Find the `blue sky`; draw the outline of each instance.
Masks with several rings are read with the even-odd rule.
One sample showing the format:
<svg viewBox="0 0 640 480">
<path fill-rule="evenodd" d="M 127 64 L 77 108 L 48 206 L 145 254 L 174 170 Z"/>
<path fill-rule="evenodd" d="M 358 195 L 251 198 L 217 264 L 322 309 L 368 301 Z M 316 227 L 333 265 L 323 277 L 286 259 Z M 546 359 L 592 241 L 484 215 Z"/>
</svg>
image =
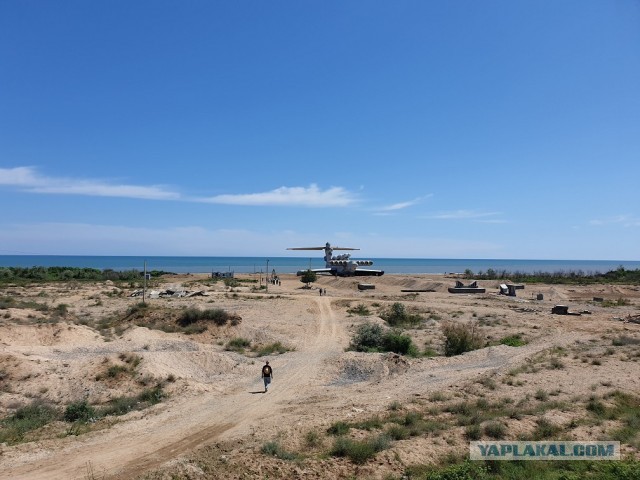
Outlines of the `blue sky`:
<svg viewBox="0 0 640 480">
<path fill-rule="evenodd" d="M 640 260 L 640 4 L 636 1 L 334 1 L 111 1 L 107 2 L 22 0 L 0 2 L 0 254 L 287 256 L 286 247 L 333 245 L 361 248 L 360 257 L 593 259 Z"/>
</svg>

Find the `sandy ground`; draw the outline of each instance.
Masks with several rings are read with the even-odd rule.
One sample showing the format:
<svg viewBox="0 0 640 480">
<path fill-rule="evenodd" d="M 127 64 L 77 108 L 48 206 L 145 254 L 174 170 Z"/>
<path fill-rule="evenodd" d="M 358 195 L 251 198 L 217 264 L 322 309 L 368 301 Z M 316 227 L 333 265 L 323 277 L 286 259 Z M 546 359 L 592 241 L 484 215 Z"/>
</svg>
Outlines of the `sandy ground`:
<svg viewBox="0 0 640 480">
<path fill-rule="evenodd" d="M 59 426 L 27 442 L 0 446 L 0 478 L 27 479 L 133 478 L 154 472 L 179 471 L 182 478 L 225 478 L 224 472 L 208 475 L 196 467 L 185 468 L 185 458 L 207 446 L 227 445 L 236 462 L 255 462 L 253 472 L 278 477 L 278 467 L 257 465 L 264 460 L 255 452 L 266 441 L 276 438 L 286 445 L 295 445 L 311 429 L 325 430 L 333 422 L 384 413 L 391 405 L 425 401 L 436 393 L 455 398 L 480 390 L 483 378 L 497 379 L 499 395 L 532 395 L 538 390 L 557 391 L 567 398 L 614 389 L 640 394 L 640 365 L 632 350 L 605 356 L 603 352 L 616 336 L 640 337 L 640 325 L 622 320 L 640 312 L 640 290 L 634 286 L 574 286 L 528 285 L 513 298 L 498 294 L 498 282 L 480 281 L 488 293 L 457 295 L 446 292 L 456 279 L 435 275 L 391 275 L 363 279 L 322 277 L 309 289 L 304 289 L 297 276 L 283 275 L 281 285 L 270 285 L 268 293 L 244 286 L 231 289 L 207 282 L 204 275 L 165 278 L 157 287 L 205 291 L 205 297 L 148 299 L 148 305 L 174 310 L 188 307 L 224 309 L 241 317 L 239 325 L 212 326 L 199 334 L 169 333 L 121 322 L 109 331 L 99 328 L 104 319 L 120 317 L 142 299 L 129 297 L 135 287 L 119 288 L 112 284 L 54 284 L 26 287 L 3 287 L 0 296 L 17 299 L 24 304 L 0 310 L 0 418 L 7 415 L 37 399 L 62 406 L 85 399 L 96 406 L 118 396 L 136 394 L 146 383 L 163 380 L 168 397 L 155 406 L 106 421 L 77 435 Z M 413 358 L 345 351 L 355 327 L 363 322 L 384 323 L 377 314 L 396 301 L 428 318 L 420 328 L 409 331 L 416 344 L 440 350 L 443 340 L 440 328 L 441 321 L 477 323 L 486 342 L 492 343 L 507 335 L 519 334 L 529 342 L 521 347 L 495 345 L 454 357 Z M 419 439 L 396 449 L 395 454 L 368 470 L 359 470 L 369 478 L 382 478 L 401 465 L 429 462 L 447 450 L 447 443 Z M 509 371 L 559 347 L 568 352 L 562 369 L 525 374 L 517 387 L 504 382 Z M 355 473 L 341 460 L 323 460 L 297 471 L 280 472 L 282 477 L 337 478 Z M 257 358 L 250 352 L 243 354 L 225 350 L 226 342 L 240 336 L 257 345 L 280 342 L 291 351 Z M 132 354 L 140 359 L 133 376 L 110 381 L 100 378 L 107 365 L 121 364 Z M 259 371 L 266 357 L 274 368 L 274 381 L 268 393 L 264 393 Z M 565 303 L 574 312 L 590 311 L 580 316 L 551 315 L 552 306 Z M 51 320 L 51 310 L 58 304 L 69 305 L 65 316 Z M 623 298 L 626 305 L 612 307 L 593 301 L 595 296 L 612 301 Z M 361 304 L 370 309 L 371 315 L 355 315 L 347 311 Z M 358 291 L 357 284 L 361 280 L 375 285 L 375 290 Z M 48 313 L 26 306 L 29 302 L 48 304 Z M 603 360 L 598 366 L 584 362 L 590 355 Z M 432 290 L 408 294 L 403 289 Z M 327 289 L 327 296 L 319 296 L 318 287 Z"/>
</svg>

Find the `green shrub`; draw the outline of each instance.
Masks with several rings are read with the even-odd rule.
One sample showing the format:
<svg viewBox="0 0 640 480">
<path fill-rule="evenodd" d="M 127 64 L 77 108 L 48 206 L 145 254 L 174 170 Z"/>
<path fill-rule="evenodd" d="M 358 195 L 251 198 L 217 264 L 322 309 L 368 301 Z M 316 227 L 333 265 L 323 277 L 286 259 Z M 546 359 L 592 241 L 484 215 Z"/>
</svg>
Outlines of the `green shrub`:
<svg viewBox="0 0 640 480">
<path fill-rule="evenodd" d="M 257 356 L 262 356 L 271 355 L 275 353 L 282 354 L 294 349 L 284 346 L 280 341 L 265 345 L 264 345 L 257 349 L 256 352 Z"/>
<path fill-rule="evenodd" d="M 497 439 L 501 439 L 505 437 L 506 433 L 506 428 L 504 424 L 497 422 L 493 421 L 486 424 L 484 428 L 485 434 L 491 438 Z"/>
<path fill-rule="evenodd" d="M 27 406 L 20 408 L 11 416 L 0 421 L 0 443 L 6 442 L 10 445 L 23 441 L 26 433 L 35 430 L 44 426 L 58 418 L 58 411 L 52 406 L 37 401 Z"/>
<path fill-rule="evenodd" d="M 469 425 L 465 428 L 465 434 L 466 438 L 472 441 L 479 440 L 482 436 L 482 429 L 480 425 L 476 423 Z"/>
<path fill-rule="evenodd" d="M 224 325 L 232 318 L 227 312 L 222 309 L 212 309 L 200 310 L 196 308 L 187 308 L 179 318 L 177 323 L 181 326 L 185 327 L 202 320 L 208 320 L 220 326 Z"/>
<path fill-rule="evenodd" d="M 600 401 L 595 398 L 591 398 L 587 404 L 586 409 L 591 412 L 595 415 L 599 417 L 604 417 L 606 410 L 605 405 Z"/>
<path fill-rule="evenodd" d="M 423 318 L 418 315 L 408 313 L 404 305 L 398 302 L 391 305 L 389 310 L 380 316 L 391 326 L 403 326 L 407 325 L 414 326 L 422 322 Z"/>
<path fill-rule="evenodd" d="M 128 367 L 121 365 L 111 365 L 107 370 L 107 376 L 111 378 L 115 378 L 124 373 L 129 373 L 130 371 L 129 367 Z"/>
<path fill-rule="evenodd" d="M 338 421 L 333 424 L 327 429 L 327 433 L 338 436 L 340 435 L 344 435 L 349 432 L 350 428 L 351 428 L 349 424 L 345 422 L 341 421 Z"/>
<path fill-rule="evenodd" d="M 363 352 L 392 352 L 405 355 L 417 356 L 419 353 L 417 348 L 413 343 L 411 337 L 403 334 L 395 330 L 384 331 L 382 327 L 377 324 L 366 323 L 359 326 L 354 335 L 348 349 Z"/>
<path fill-rule="evenodd" d="M 504 337 L 498 342 L 501 344 L 514 347 L 519 347 L 527 344 L 527 342 L 523 340 L 519 334 L 515 335 L 513 335 L 505 337 Z"/>
<path fill-rule="evenodd" d="M 384 334 L 381 326 L 376 324 L 364 323 L 358 327 L 354 336 L 353 337 L 349 347 L 352 350 L 363 352 L 377 351 L 383 343 Z"/>
<path fill-rule="evenodd" d="M 622 335 L 612 340 L 612 345 L 616 346 L 637 345 L 640 344 L 640 339 L 625 335 Z"/>
<path fill-rule="evenodd" d="M 552 357 L 549 364 L 549 369 L 562 369 L 564 368 L 564 364 L 561 360 L 561 359 L 557 357 Z"/>
<path fill-rule="evenodd" d="M 305 442 L 308 448 L 314 448 L 320 446 L 322 443 L 322 439 L 320 435 L 317 431 L 313 430 L 309 430 L 305 435 Z"/>
<path fill-rule="evenodd" d="M 166 395 L 159 384 L 155 387 L 143 390 L 137 397 L 138 402 L 145 402 L 151 405 L 154 405 L 162 401 L 162 400 Z"/>
<path fill-rule="evenodd" d="M 239 352 L 242 353 L 245 349 L 250 347 L 251 341 L 247 339 L 241 337 L 237 337 L 232 339 L 228 342 L 226 346 L 226 350 Z"/>
<path fill-rule="evenodd" d="M 374 457 L 376 453 L 389 447 L 389 439 L 384 434 L 376 437 L 360 441 L 353 440 L 342 436 L 338 437 L 335 441 L 332 449 L 330 453 L 334 456 L 349 458 L 353 463 L 360 464 L 364 464 L 370 459 Z"/>
<path fill-rule="evenodd" d="M 371 313 L 367 307 L 363 304 L 360 304 L 355 307 L 347 309 L 347 313 L 357 315 L 363 316 L 367 316 L 371 314 Z"/>
<path fill-rule="evenodd" d="M 536 420 L 536 426 L 533 433 L 533 440 L 542 440 L 546 439 L 553 438 L 562 430 L 560 427 L 553 424 L 544 418 L 540 418 Z"/>
<path fill-rule="evenodd" d="M 271 441 L 273 442 L 268 442 L 263 445 L 261 450 L 263 454 L 273 456 L 280 459 L 285 460 L 294 460 L 298 457 L 296 454 L 288 452 L 277 442 Z"/>
<path fill-rule="evenodd" d="M 102 416 L 106 416 L 111 415 L 115 416 L 124 415 L 135 409 L 139 403 L 138 399 L 134 397 L 116 397 L 118 398 L 111 399 L 108 404 L 104 407 L 100 409 L 99 414 Z"/>
<path fill-rule="evenodd" d="M 224 278 L 223 281 L 226 287 L 233 288 L 240 286 L 240 283 L 238 279 L 232 278 Z"/>
<path fill-rule="evenodd" d="M 127 316 L 132 316 L 138 318 L 139 318 L 143 317 L 145 312 L 148 311 L 149 305 L 144 302 L 139 302 L 127 309 Z"/>
<path fill-rule="evenodd" d="M 418 355 L 418 351 L 416 347 L 413 343 L 411 337 L 407 336 L 395 331 L 389 331 L 383 337 L 382 350 L 404 355 L 416 356 Z"/>
<path fill-rule="evenodd" d="M 86 400 L 83 401 L 72 403 L 67 406 L 64 413 L 64 420 L 68 422 L 87 422 L 92 419 L 96 417 L 96 411 L 92 406 L 88 404 Z"/>
<path fill-rule="evenodd" d="M 386 435 L 390 438 L 394 440 L 401 440 L 409 438 L 410 434 L 409 429 L 404 426 L 395 424 L 386 429 Z"/>
<path fill-rule="evenodd" d="M 457 355 L 480 348 L 482 345 L 481 339 L 477 332 L 475 324 L 467 325 L 451 322 L 447 322 L 442 325 L 442 331 L 445 337 L 444 351 L 446 356 L 452 356 Z"/>
<path fill-rule="evenodd" d="M 142 409 L 148 406 L 156 404 L 166 397 L 166 393 L 162 389 L 162 385 L 156 385 L 155 387 L 146 389 L 136 396 L 126 397 L 118 397 L 110 400 L 108 404 L 100 409 L 97 413 L 98 416 L 106 416 L 111 415 L 115 416 L 124 415 L 134 410 Z"/>
<path fill-rule="evenodd" d="M 545 390 L 541 389 L 538 389 L 535 394 L 534 396 L 537 400 L 541 401 L 545 401 L 548 400 L 549 395 L 548 394 Z"/>
<path fill-rule="evenodd" d="M 420 413 L 412 411 L 413 412 L 407 412 L 401 420 L 401 424 L 407 426 L 411 426 L 415 425 L 422 420 L 423 417 Z"/>
<path fill-rule="evenodd" d="M 306 284 L 307 287 L 309 287 L 309 284 L 317 281 L 317 273 L 309 269 L 302 274 L 302 275 L 300 279 L 301 282 Z"/>
</svg>

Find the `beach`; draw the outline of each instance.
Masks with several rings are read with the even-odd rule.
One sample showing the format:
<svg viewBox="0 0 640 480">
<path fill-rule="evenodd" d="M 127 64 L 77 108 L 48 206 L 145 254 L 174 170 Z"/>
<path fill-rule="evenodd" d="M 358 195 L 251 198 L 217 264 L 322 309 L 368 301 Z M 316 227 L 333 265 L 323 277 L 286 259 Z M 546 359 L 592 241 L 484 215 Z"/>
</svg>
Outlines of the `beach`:
<svg viewBox="0 0 640 480">
<path fill-rule="evenodd" d="M 9 418 L 26 405 L 45 404 L 62 413 L 52 421 L 0 444 L 0 478 L 24 479 L 117 478 L 399 478 L 411 467 L 435 465 L 448 455 L 468 455 L 470 439 L 518 438 L 538 435 L 541 423 L 552 429 L 551 437 L 577 440 L 621 438 L 622 453 L 639 459 L 640 439 L 637 432 L 622 436 L 626 416 L 597 417 L 598 408 L 613 412 L 620 398 L 636 403 L 640 392 L 640 324 L 636 323 L 640 306 L 640 287 L 620 284 L 525 284 L 512 296 L 500 294 L 500 280 L 480 280 L 484 294 L 449 294 L 457 278 L 450 275 L 410 274 L 360 278 L 320 277 L 307 287 L 294 274 L 279 274 L 279 281 L 265 285 L 262 275 L 248 273 L 236 275 L 236 282 L 213 281 L 208 274 L 168 275 L 150 280 L 141 297 L 141 285 L 134 282 L 61 282 L 3 285 L 0 315 L 0 418 Z M 416 350 L 410 355 L 387 351 L 369 352 L 350 349 L 362 324 L 409 337 Z M 363 461 L 336 450 L 336 424 L 347 424 L 343 437 L 357 443 L 385 437 L 386 444 Z M 474 331 L 479 348 L 447 357 L 444 327 L 459 325 Z M 392 327 L 386 319 L 397 303 L 417 320 Z M 267 359 L 275 371 L 272 385 L 265 394 L 259 370 Z M 102 415 L 120 399 L 133 399 L 128 411 Z M 567 305 L 570 315 L 551 314 L 555 305 Z M 365 282 L 374 288 L 360 291 L 357 284 Z M 94 415 L 83 419 L 79 412 L 91 410 Z"/>
</svg>

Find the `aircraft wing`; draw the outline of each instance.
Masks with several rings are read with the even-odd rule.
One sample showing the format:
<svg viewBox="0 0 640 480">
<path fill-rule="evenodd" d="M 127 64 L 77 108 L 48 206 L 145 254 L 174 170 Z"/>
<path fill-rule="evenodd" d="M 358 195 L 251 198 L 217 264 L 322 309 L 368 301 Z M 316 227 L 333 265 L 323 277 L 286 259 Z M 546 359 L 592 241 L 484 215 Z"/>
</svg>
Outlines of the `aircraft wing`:
<svg viewBox="0 0 640 480">
<path fill-rule="evenodd" d="M 330 268 L 322 268 L 318 269 L 311 269 L 311 271 L 318 274 L 327 273 L 331 273 L 333 270 Z M 309 270 L 300 270 L 297 272 L 297 276 L 301 276 L 307 272 Z"/>
</svg>

